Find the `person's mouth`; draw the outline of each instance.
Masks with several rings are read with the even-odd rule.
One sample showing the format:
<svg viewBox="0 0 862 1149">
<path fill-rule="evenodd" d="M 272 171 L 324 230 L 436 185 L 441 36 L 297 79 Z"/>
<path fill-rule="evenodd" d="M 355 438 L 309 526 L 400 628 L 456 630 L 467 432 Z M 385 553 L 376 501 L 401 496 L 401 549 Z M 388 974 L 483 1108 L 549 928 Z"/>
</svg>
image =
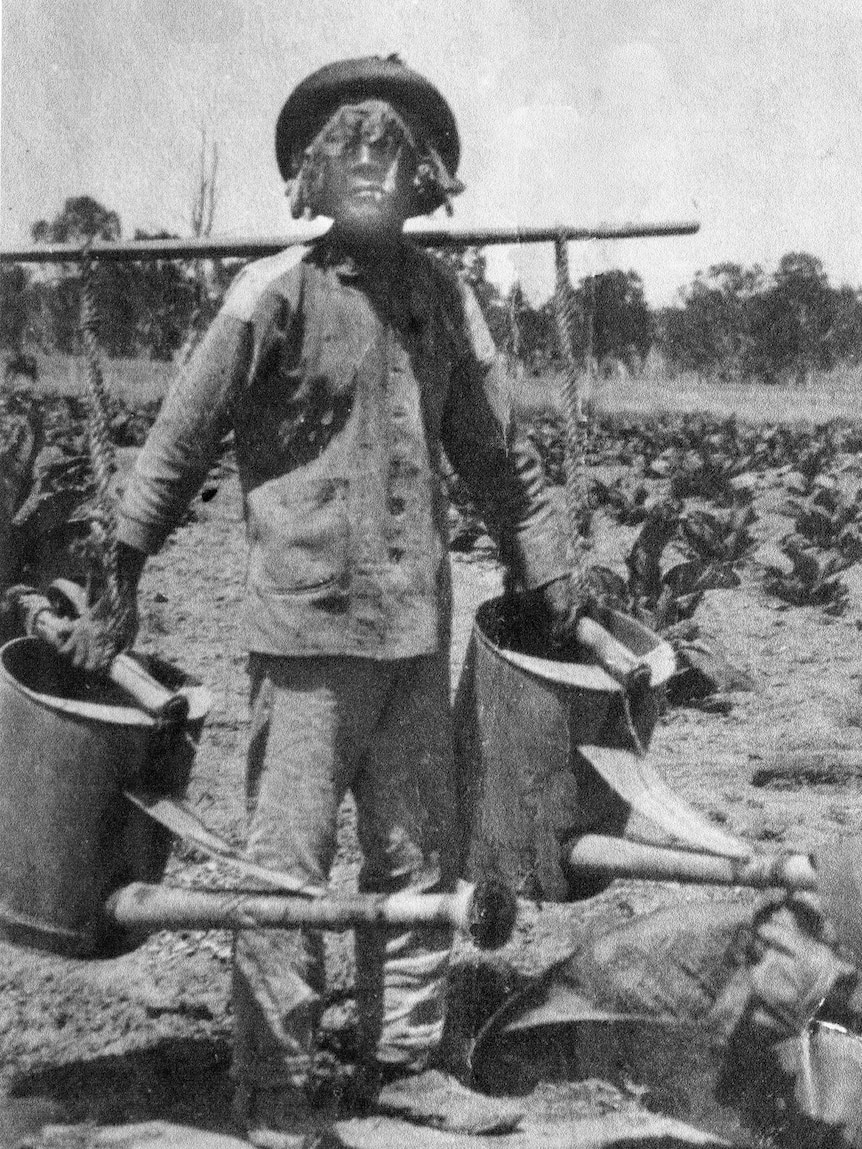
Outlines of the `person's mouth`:
<svg viewBox="0 0 862 1149">
<path fill-rule="evenodd" d="M 377 182 L 362 181 L 354 183 L 352 190 L 353 196 L 359 199 L 368 200 L 376 202 L 383 198 L 384 194 L 384 189 L 382 185 Z"/>
</svg>

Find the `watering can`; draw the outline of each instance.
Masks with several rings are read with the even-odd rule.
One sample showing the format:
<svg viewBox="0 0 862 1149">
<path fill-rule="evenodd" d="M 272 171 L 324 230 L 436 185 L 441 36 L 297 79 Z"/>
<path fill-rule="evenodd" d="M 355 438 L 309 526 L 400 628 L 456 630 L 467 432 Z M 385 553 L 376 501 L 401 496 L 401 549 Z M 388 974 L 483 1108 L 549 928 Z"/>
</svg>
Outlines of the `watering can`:
<svg viewBox="0 0 862 1149">
<path fill-rule="evenodd" d="M 569 530 L 570 592 L 579 609 L 571 655 L 563 658 L 536 646 L 515 592 L 486 602 L 476 612 L 470 646 L 456 697 L 456 748 L 463 788 L 461 808 L 469 813 L 462 840 L 463 868 L 470 876 L 504 878 L 526 897 L 564 902 L 598 892 L 607 881 L 604 875 L 570 867 L 571 845 L 589 831 L 621 836 L 635 810 L 682 844 L 725 857 L 747 857 L 748 845 L 717 828 L 669 787 L 646 757 L 667 682 L 675 670 L 673 651 L 654 633 L 630 616 L 594 604 L 581 535 L 581 515 L 588 505 L 586 478 L 586 417 L 580 389 L 580 370 L 574 350 L 575 304 L 569 274 L 567 236 L 561 231 L 555 238 L 555 311 L 563 369 L 565 500 Z"/>
<path fill-rule="evenodd" d="M 0 652 L 0 938 L 73 957 L 112 957 L 139 945 L 149 933 L 164 929 L 248 929 L 309 927 L 332 930 L 444 924 L 469 930 L 480 947 L 496 948 L 510 937 L 515 917 L 515 896 L 499 881 L 475 887 L 463 883 L 455 893 L 327 896 L 324 889 L 303 887 L 294 877 L 253 865 L 199 822 L 183 798 L 203 724 L 211 703 L 209 692 L 164 663 L 148 667 L 126 655 L 138 669 L 123 668 L 122 683 L 146 678 L 146 695 L 157 713 L 148 713 L 112 678 L 96 679 L 73 672 L 48 644 L 32 636 L 13 639 Z M 161 884 L 174 833 L 233 865 L 247 881 L 242 889 L 194 890 Z M 179 696 L 185 703 L 168 714 L 187 713 L 182 721 L 164 721 L 161 701 Z"/>
<path fill-rule="evenodd" d="M 603 667 L 596 656 L 573 662 L 524 652 L 513 638 L 505 597 L 486 601 L 478 610 L 456 697 L 456 745 L 462 782 L 461 807 L 470 814 L 462 839 L 463 867 L 471 879 L 502 878 L 526 897 L 565 902 L 594 894 L 609 878 L 584 866 L 570 866 L 571 848 L 584 834 L 601 833 L 611 842 L 625 831 L 634 810 L 681 844 L 718 856 L 743 859 L 751 853 L 747 844 L 717 828 L 669 787 L 646 756 L 662 703 L 664 686 L 675 670 L 672 648 L 644 625 L 619 611 L 603 610 L 600 627 L 633 655 L 641 671 L 635 690 Z"/>
</svg>

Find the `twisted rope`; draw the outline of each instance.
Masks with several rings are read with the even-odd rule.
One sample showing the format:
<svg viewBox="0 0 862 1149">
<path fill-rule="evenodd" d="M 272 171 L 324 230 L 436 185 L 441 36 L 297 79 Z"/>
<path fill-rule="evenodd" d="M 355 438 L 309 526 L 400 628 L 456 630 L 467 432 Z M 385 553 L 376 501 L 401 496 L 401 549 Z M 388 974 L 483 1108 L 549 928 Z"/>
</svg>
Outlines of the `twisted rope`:
<svg viewBox="0 0 862 1149">
<path fill-rule="evenodd" d="M 110 433 L 108 397 L 104 382 L 99 352 L 97 309 L 95 295 L 94 263 L 85 250 L 82 265 L 82 289 L 80 329 L 87 370 L 88 423 L 90 458 L 96 487 L 100 532 L 97 540 L 105 575 L 109 630 L 118 631 L 126 618 L 127 608 L 119 591 L 116 530 L 117 524 L 115 507 L 109 484 L 115 468 L 115 455 Z"/>
<path fill-rule="evenodd" d="M 563 402 L 565 418 L 565 447 L 564 454 L 566 481 L 565 488 L 572 568 L 571 575 L 573 587 L 577 601 L 584 602 L 587 596 L 587 578 L 581 525 L 587 501 L 587 491 L 585 474 L 586 420 L 579 385 L 579 372 L 573 349 L 573 340 L 576 318 L 576 298 L 570 280 L 566 235 L 560 233 L 555 240 L 555 268 L 556 272 L 555 315 L 558 337 L 564 368 Z"/>
</svg>

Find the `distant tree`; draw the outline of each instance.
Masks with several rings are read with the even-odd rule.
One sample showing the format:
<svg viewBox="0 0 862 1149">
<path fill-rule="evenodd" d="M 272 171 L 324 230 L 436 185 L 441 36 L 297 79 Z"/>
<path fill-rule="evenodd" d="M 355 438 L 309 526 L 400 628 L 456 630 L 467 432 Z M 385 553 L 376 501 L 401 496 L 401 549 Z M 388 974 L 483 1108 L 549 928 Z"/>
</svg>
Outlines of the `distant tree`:
<svg viewBox="0 0 862 1149">
<path fill-rule="evenodd" d="M 129 263 L 97 261 L 92 269 L 101 350 L 109 357 L 130 357 L 142 355 L 169 360 L 182 345 L 191 324 L 198 301 L 198 287 L 192 264 L 166 260 Z M 39 332 L 42 345 L 71 354 L 79 350 L 80 307 L 82 282 L 80 264 L 59 264 L 53 277 L 35 284 L 31 293 L 33 327 Z M 32 227 L 35 242 L 64 242 L 81 244 L 92 239 L 117 242 L 122 234 L 119 215 L 88 196 L 67 198 L 61 211 L 51 221 L 39 220 Z M 168 233 L 136 231 L 135 240 L 177 238 Z"/>
<path fill-rule="evenodd" d="M 536 374 L 546 370 L 557 364 L 559 357 L 558 335 L 553 306 L 549 304 L 534 308 L 529 303 L 519 283 L 515 283 L 507 299 L 510 333 L 510 352 L 513 358 L 521 362 L 531 371 Z"/>
<path fill-rule="evenodd" d="M 39 281 L 33 307 L 36 314 L 35 326 L 45 347 L 72 354 L 77 349 L 79 340 L 81 285 L 81 272 L 78 265 L 58 264 L 53 279 Z M 52 220 L 37 220 L 30 230 L 35 243 L 66 243 L 82 245 L 95 239 L 112 242 L 120 239 L 121 227 L 119 215 L 87 195 L 66 198 L 61 210 Z M 109 353 L 126 353 L 129 343 L 129 328 L 133 326 L 122 282 L 128 277 L 121 265 L 112 265 L 110 271 L 101 266 L 97 271 L 96 291 L 99 314 L 104 323 L 103 336 L 110 348 Z M 108 304 L 112 308 L 105 323 Z"/>
<path fill-rule="evenodd" d="M 707 272 L 698 272 L 693 282 L 682 294 L 682 308 L 664 309 L 658 318 L 659 341 L 666 358 L 678 368 L 712 372 L 727 380 L 744 378 L 753 370 L 757 321 L 753 305 L 765 289 L 764 273 L 757 263 L 748 269 L 736 263 L 727 262 L 711 266 Z"/>
<path fill-rule="evenodd" d="M 588 354 L 600 359 L 613 356 L 634 369 L 648 353 L 652 338 L 652 322 L 641 279 L 635 272 L 612 271 L 582 280 L 578 287 L 569 287 L 573 305 L 572 350 L 577 360 L 583 361 Z M 532 306 L 517 281 L 505 295 L 487 278 L 487 262 L 484 252 L 476 247 L 457 250 L 449 248 L 434 252 L 442 262 L 453 269 L 473 289 L 497 348 L 536 373 L 561 366 L 561 353 L 554 297 L 537 306 Z"/>
<path fill-rule="evenodd" d="M 173 260 L 149 260 L 133 263 L 99 263 L 95 270 L 95 284 L 101 344 L 105 354 L 114 357 L 142 356 L 162 360 L 171 360 L 184 343 L 195 318 L 198 301 L 198 285 L 192 263 Z M 178 238 L 165 231 L 151 233 L 137 229 L 134 236 L 135 241 Z"/>
<path fill-rule="evenodd" d="M 36 342 L 43 351 L 57 351 L 67 354 L 73 353 L 77 350 L 80 319 L 80 281 L 78 275 L 71 272 L 56 274 L 53 279 L 39 279 L 32 285 L 29 321 Z"/>
<path fill-rule="evenodd" d="M 775 272 L 768 279 L 758 265 L 748 269 L 732 263 L 719 264 L 697 274 L 692 284 L 682 293 L 682 306 L 664 309 L 657 317 L 658 342 L 666 358 L 676 367 L 701 371 L 729 380 L 756 378 L 768 382 L 812 379 L 816 371 L 829 371 L 840 362 L 862 361 L 862 296 L 857 289 L 831 287 L 820 260 L 808 253 L 792 252 L 782 257 Z"/>
<path fill-rule="evenodd" d="M 136 340 L 140 353 L 161 360 L 170 360 L 183 345 L 193 321 L 197 304 L 198 283 L 191 265 L 175 260 L 158 260 L 132 265 L 135 270 L 134 290 L 135 294 Z M 173 239 L 178 237 L 167 232 L 148 233 L 140 230 L 135 232 L 135 240 Z"/>
<path fill-rule="evenodd" d="M 642 279 L 633 271 L 612 270 L 582 279 L 577 293 L 582 316 L 582 352 L 589 352 L 600 366 L 609 360 L 620 361 L 631 371 L 638 370 L 649 351 L 653 336 L 651 314 L 645 299 Z"/>
<path fill-rule="evenodd" d="M 832 307 L 832 324 L 824 338 L 836 362 L 844 362 L 855 365 L 862 361 L 862 291 L 843 285 L 833 292 Z"/>
<path fill-rule="evenodd" d="M 118 241 L 121 234 L 120 218 L 117 213 L 106 208 L 91 197 L 87 195 L 67 198 L 61 211 L 51 221 L 37 220 L 30 230 L 35 243 L 72 243 L 82 244 L 90 240 Z"/>
<path fill-rule="evenodd" d="M 810 254 L 794 252 L 782 256 L 769 288 L 758 302 L 756 313 L 758 352 L 755 368 L 758 374 L 771 380 L 791 378 L 808 381 L 816 370 L 829 370 L 837 364 L 839 342 L 836 338 L 836 327 L 848 301 L 831 287 L 820 260 Z"/>
<path fill-rule="evenodd" d="M 639 367 L 649 350 L 652 339 L 652 324 L 650 311 L 644 297 L 642 280 L 635 272 L 615 270 L 582 279 L 579 286 L 568 288 L 573 307 L 572 348 L 576 360 L 584 364 L 589 357 L 600 363 L 612 358 L 633 370 Z M 530 306 L 517 283 L 505 302 L 509 322 L 516 330 L 517 356 L 534 372 L 560 367 L 562 358 L 557 320 L 557 298 L 553 296 L 537 307 Z"/>
<path fill-rule="evenodd" d="M 30 276 L 25 269 L 17 264 L 0 266 L 0 347 L 19 354 L 23 349 L 28 316 L 28 300 L 27 295 Z"/>
</svg>

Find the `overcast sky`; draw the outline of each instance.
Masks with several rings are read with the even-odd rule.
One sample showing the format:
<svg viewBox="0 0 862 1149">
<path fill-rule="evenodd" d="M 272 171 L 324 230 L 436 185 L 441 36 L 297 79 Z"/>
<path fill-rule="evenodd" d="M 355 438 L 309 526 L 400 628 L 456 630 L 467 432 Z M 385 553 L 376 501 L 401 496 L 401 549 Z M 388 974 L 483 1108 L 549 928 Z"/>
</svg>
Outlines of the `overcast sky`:
<svg viewBox="0 0 862 1149">
<path fill-rule="evenodd" d="M 638 270 L 652 302 L 668 302 L 698 269 L 726 260 L 773 266 L 787 250 L 808 250 L 821 258 L 833 282 L 862 285 L 862 6 L 854 0 L 202 0 L 2 0 L 2 103 L 0 121 L 0 242 L 26 242 L 33 220 L 56 215 L 68 195 L 88 194 L 119 213 L 126 237 L 139 228 L 187 232 L 202 123 L 219 143 L 221 162 L 215 233 L 270 236 L 290 230 L 289 214 L 273 156 L 273 125 L 286 95 L 308 72 L 338 57 L 398 51 L 409 65 L 426 74 L 451 101 L 464 145 L 461 175 L 469 189 L 456 203 L 456 223 L 573 223 L 699 218 L 703 229 L 693 238 L 572 245 L 573 277 L 615 266 Z M 497 251 L 493 267 L 501 281 L 518 273 L 535 299 L 551 291 L 551 249 L 529 252 Z"/>
</svg>

